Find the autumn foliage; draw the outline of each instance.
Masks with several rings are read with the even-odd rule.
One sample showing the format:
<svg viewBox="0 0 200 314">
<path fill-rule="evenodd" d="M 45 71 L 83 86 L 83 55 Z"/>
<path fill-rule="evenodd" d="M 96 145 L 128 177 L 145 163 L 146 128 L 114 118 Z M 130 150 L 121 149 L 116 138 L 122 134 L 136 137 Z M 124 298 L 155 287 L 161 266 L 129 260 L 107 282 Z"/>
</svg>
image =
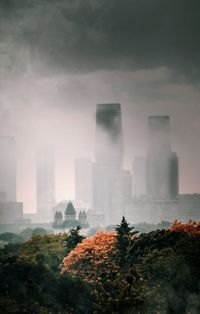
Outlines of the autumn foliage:
<svg viewBox="0 0 200 314">
<path fill-rule="evenodd" d="M 56 235 L 35 235 L 28 241 L 21 244 L 7 245 L 0 252 L 0 313 L 89 313 L 117 313 L 124 314 L 133 313 L 137 314 L 178 313 L 200 313 L 200 234 L 200 222 L 191 221 L 187 223 L 175 221 L 169 229 L 161 229 L 137 235 L 123 216 L 121 223 L 115 228 L 115 232 L 98 232 L 94 237 L 82 238 L 79 228 L 71 229 L 68 233 Z"/>
<path fill-rule="evenodd" d="M 173 232 L 173 231 L 178 232 L 183 232 L 188 234 L 199 235 L 200 235 L 200 222 L 198 221 L 190 221 L 186 223 L 183 223 L 177 220 L 175 220 L 169 230 Z"/>
<path fill-rule="evenodd" d="M 90 287 L 95 301 L 94 304 L 94 313 L 100 313 L 95 310 L 104 309 L 103 313 L 124 313 L 123 309 L 136 306 L 138 307 L 143 306 L 144 300 L 142 296 L 146 287 L 146 282 L 138 273 L 135 267 L 130 267 L 124 270 L 119 263 L 119 252 L 123 247 L 123 252 L 125 253 L 123 246 L 117 246 L 119 239 L 119 231 L 126 231 L 121 236 L 122 238 L 132 236 L 131 229 L 129 228 L 125 229 L 123 223 L 123 226 L 120 225 L 116 232 L 97 232 L 95 236 L 84 239 L 81 243 L 64 258 L 62 266 L 62 273 L 66 272 L 73 277 L 80 278 Z M 125 227 L 129 227 L 127 223 Z"/>
<path fill-rule="evenodd" d="M 92 237 L 84 239 L 82 242 L 77 245 L 75 249 L 70 252 L 63 260 L 61 272 L 65 272 L 66 271 L 73 276 L 78 275 L 82 277 L 85 281 L 90 282 L 95 282 L 99 280 L 98 275 L 100 272 L 100 270 L 106 269 L 106 272 L 113 270 L 112 256 L 115 252 L 116 248 L 115 247 L 116 240 L 116 236 L 114 232 L 105 232 L 101 231 L 96 233 L 96 235 Z"/>
</svg>

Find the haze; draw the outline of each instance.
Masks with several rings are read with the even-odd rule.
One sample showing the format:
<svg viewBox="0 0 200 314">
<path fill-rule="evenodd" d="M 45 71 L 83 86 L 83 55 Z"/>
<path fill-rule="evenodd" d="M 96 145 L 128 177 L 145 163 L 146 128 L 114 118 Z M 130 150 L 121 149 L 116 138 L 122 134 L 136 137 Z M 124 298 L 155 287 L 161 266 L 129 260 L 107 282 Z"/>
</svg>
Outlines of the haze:
<svg viewBox="0 0 200 314">
<path fill-rule="evenodd" d="M 200 139 L 200 93 L 199 89 L 200 67 L 200 49 L 198 32 L 200 25 L 198 14 L 200 7 L 199 1 L 174 0 L 173 2 L 165 0 L 140 1 L 132 0 L 92 0 L 59 0 L 55 1 L 47 0 L 0 0 L 0 134 L 15 136 L 17 147 L 17 198 L 24 202 L 24 212 L 36 211 L 35 164 L 35 150 L 38 145 L 49 143 L 54 147 L 56 154 L 56 200 L 74 198 L 74 159 L 82 157 L 94 158 L 95 112 L 97 103 L 121 102 L 124 139 L 124 167 L 131 169 L 133 157 L 145 153 L 147 146 L 147 115 L 170 115 L 172 148 L 178 153 L 180 166 L 180 193 L 189 193 L 200 192 Z"/>
</svg>

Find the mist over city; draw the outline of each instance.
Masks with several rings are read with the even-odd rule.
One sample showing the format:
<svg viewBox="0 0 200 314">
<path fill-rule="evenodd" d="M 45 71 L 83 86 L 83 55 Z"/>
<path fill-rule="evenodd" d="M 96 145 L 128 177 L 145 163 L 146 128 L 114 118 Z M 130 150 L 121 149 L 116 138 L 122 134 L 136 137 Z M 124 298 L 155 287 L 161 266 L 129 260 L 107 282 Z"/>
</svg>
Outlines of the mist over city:
<svg viewBox="0 0 200 314">
<path fill-rule="evenodd" d="M 119 2 L 113 6 L 113 2 L 106 6 L 104 1 L 80 2 L 56 1 L 56 5 L 49 1 L 1 1 L 1 134 L 16 136 L 18 153 L 18 172 L 26 176 L 30 189 L 25 191 L 27 183 L 18 176 L 18 197 L 24 199 L 26 212 L 35 212 L 36 206 L 34 175 L 34 152 L 38 142 L 51 140 L 56 147 L 58 158 L 58 166 L 56 166 L 56 200 L 67 197 L 74 198 L 75 193 L 73 163 L 76 157 L 94 156 L 95 108 L 97 103 L 117 102 L 122 104 L 125 148 L 124 162 L 130 170 L 133 157 L 146 151 L 146 119 L 148 115 L 170 115 L 171 121 L 172 144 L 179 153 L 181 171 L 180 188 L 183 193 L 199 192 L 198 160 L 199 156 L 199 74 L 198 19 L 194 10 L 189 10 L 187 17 L 189 29 L 183 19 L 186 13 L 178 10 L 178 2 L 175 1 L 172 7 L 165 1 L 161 5 L 156 1 L 152 4 L 147 5 L 142 1 L 137 5 L 128 1 L 126 5 Z M 168 11 L 171 17 L 170 26 L 177 24 L 172 33 L 166 21 Z M 140 22 L 140 15 L 144 17 L 142 32 L 137 26 Z M 129 8 L 134 9 L 134 17 L 130 13 Z M 151 19 L 152 11 L 155 15 L 155 19 Z M 161 10 L 160 18 L 156 13 Z M 191 127 L 185 128 L 186 122 Z M 74 139 L 72 144 L 70 133 Z M 124 12 L 121 18 L 119 12 Z M 140 139 L 136 136 L 140 132 Z"/>
<path fill-rule="evenodd" d="M 157 267 L 164 267 L 156 254 L 161 254 L 164 260 L 169 249 L 171 260 L 166 260 L 166 266 L 173 269 L 170 277 L 179 278 L 175 260 L 193 274 L 193 265 L 198 262 L 198 254 L 194 257 L 195 263 L 187 265 L 191 252 L 184 252 L 184 247 L 191 247 L 198 253 L 200 204 L 200 82 L 199 1 L 117 0 L 0 0 L 0 248 L 5 259 L 14 254 L 16 259 L 29 261 L 55 273 L 58 286 L 69 285 L 75 295 L 77 280 L 81 280 L 78 306 L 69 299 L 57 299 L 48 304 L 29 293 L 25 283 L 26 298 L 10 291 L 5 297 L 6 278 L 0 289 L 0 312 L 5 313 L 5 304 L 9 304 L 8 313 L 21 313 L 23 308 L 26 313 L 174 313 L 200 313 L 199 290 L 190 290 L 190 280 L 186 286 L 179 282 L 185 293 L 176 294 L 175 279 L 173 284 L 167 286 L 165 275 L 155 278 L 145 269 L 148 258 L 152 253 L 152 260 Z M 140 299 L 139 284 L 143 279 L 145 284 L 140 303 L 136 302 L 128 287 L 136 289 Z M 120 300 L 116 298 L 126 275 L 132 278 Z M 89 293 L 92 277 L 97 288 L 97 297 Z M 120 274 L 110 278 L 106 271 L 107 258 L 109 262 L 108 268 Z M 85 262 L 86 257 L 94 264 L 90 269 L 81 269 Z M 95 255 L 90 259 L 84 245 L 93 250 Z M 99 253 L 92 241 L 107 250 Z M 146 248 L 145 258 L 137 247 L 143 248 L 143 240 Z M 28 247 L 39 247 L 30 257 Z M 89 299 L 88 304 L 84 303 L 81 292 Z M 173 298 L 171 304 L 167 294 L 168 288 Z M 156 292 L 159 300 L 150 304 L 151 297 L 156 300 Z M 105 278 L 100 280 L 101 289 L 97 280 L 105 273 Z M 133 299 L 126 301 L 126 293 L 131 295 Z M 70 277 L 64 283 L 57 280 L 63 280 L 65 275 Z M 181 274 L 187 277 L 185 270 L 179 269 Z M 7 274 L 0 266 L 0 274 Z M 95 268 L 98 263 L 102 265 L 102 269 Z M 30 304 L 25 302 L 25 298 L 30 299 Z M 166 245 L 159 246 L 159 240 Z M 196 282 L 199 288 L 198 272 Z M 75 273 L 76 279 L 70 284 Z M 15 254 L 15 244 L 19 246 Z M 43 287 L 39 279 L 38 287 Z M 161 291 L 156 288 L 161 284 Z"/>
</svg>

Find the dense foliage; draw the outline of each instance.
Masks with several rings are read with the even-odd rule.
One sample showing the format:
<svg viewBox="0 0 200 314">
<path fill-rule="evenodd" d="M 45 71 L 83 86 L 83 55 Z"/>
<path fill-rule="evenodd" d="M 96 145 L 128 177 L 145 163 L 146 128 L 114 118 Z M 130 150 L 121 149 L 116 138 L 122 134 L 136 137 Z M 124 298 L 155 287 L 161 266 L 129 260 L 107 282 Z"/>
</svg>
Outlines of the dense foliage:
<svg viewBox="0 0 200 314">
<path fill-rule="evenodd" d="M 187 222 L 189 223 L 181 223 L 181 222 L 177 220 L 176 219 L 172 225 L 169 230 L 171 231 L 182 232 L 189 234 L 200 235 L 200 222 L 192 221 Z"/>
<path fill-rule="evenodd" d="M 12 232 L 5 232 L 0 234 L 0 240 L 6 243 L 10 243 L 14 244 L 18 243 L 22 243 L 30 239 L 34 235 L 38 235 L 42 236 L 47 234 L 47 231 L 43 228 L 37 228 L 39 227 L 32 229 L 31 228 L 27 228 L 23 230 L 18 234 L 16 234 Z"/>
<path fill-rule="evenodd" d="M 116 238 L 113 232 L 97 232 L 95 236 L 83 240 L 82 243 L 78 244 L 75 249 L 70 252 L 63 260 L 62 268 L 62 272 L 66 271 L 73 276 L 77 275 L 81 278 L 87 282 L 95 282 L 101 280 L 100 275 L 100 271 L 105 272 L 105 266 L 107 273 L 112 268 L 113 264 L 113 260 L 111 257 L 111 253 L 114 253 L 116 249 L 115 248 L 114 243 L 116 242 Z"/>
<path fill-rule="evenodd" d="M 170 228 L 141 234 L 136 234 L 123 217 L 121 224 L 117 226 L 115 232 L 100 231 L 94 236 L 87 238 L 81 237 L 79 228 L 71 229 L 68 234 L 48 235 L 33 235 L 31 239 L 24 243 L 8 244 L 4 249 L 0 250 L 0 313 L 108 313 L 138 313 L 195 314 L 200 313 L 200 242 L 199 227 L 200 223 L 192 222 L 185 224 L 175 221 Z"/>
</svg>

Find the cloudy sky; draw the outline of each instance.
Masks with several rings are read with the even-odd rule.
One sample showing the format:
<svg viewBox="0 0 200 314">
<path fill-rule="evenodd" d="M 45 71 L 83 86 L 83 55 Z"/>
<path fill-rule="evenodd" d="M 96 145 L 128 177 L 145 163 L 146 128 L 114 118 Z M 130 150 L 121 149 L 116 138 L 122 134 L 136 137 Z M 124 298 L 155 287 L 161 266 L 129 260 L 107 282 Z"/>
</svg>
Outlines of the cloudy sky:
<svg viewBox="0 0 200 314">
<path fill-rule="evenodd" d="M 35 211 L 35 150 L 38 144 L 51 142 L 56 152 L 56 192 L 57 200 L 74 197 L 74 157 L 94 157 L 95 107 L 97 103 L 108 102 L 120 102 L 122 106 L 125 147 L 124 168 L 130 168 L 134 156 L 145 153 L 147 141 L 147 115 L 171 115 L 171 138 L 173 150 L 177 151 L 180 161 L 180 193 L 200 192 L 200 37 L 199 0 L 47 0 L 0 0 L 0 134 L 15 135 L 17 146 L 18 200 L 23 201 L 25 205 L 25 211 Z"/>
</svg>

